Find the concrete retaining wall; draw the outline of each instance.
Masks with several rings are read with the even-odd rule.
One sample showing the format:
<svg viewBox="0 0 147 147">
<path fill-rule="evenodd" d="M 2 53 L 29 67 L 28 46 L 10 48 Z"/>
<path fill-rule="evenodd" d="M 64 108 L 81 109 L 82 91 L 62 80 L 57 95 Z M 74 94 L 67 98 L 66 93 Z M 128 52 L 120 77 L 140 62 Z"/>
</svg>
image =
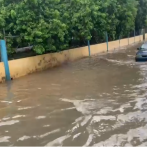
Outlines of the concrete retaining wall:
<svg viewBox="0 0 147 147">
<path fill-rule="evenodd" d="M 73 61 L 81 58 L 89 56 L 88 48 L 87 46 L 85 47 L 77 48 L 64 51 L 58 53 L 54 53 L 42 55 L 34 56 L 35 57 L 30 57 L 14 60 L 9 61 L 9 65 L 11 77 L 13 79 L 30 74 L 34 72 L 43 70 L 57 66 L 69 61 Z M 93 55 L 104 52 L 107 52 L 107 47 L 106 43 L 102 43 L 100 44 L 92 45 L 90 46 L 91 50 L 91 55 Z M 120 40 L 120 47 L 129 45 L 130 44 L 133 44 L 134 42 L 134 37 L 130 38 L 129 39 L 129 43 L 128 45 L 128 38 Z M 2 62 L 0 62 L 0 82 L 4 82 L 5 80 L 5 75 L 4 66 Z M 119 48 L 119 42 L 118 40 L 116 41 L 109 42 L 109 51 L 111 51 L 117 48 Z M 139 36 L 135 37 L 135 43 L 143 41 L 143 37 L 142 36 Z M 146 37 L 147 39 L 147 35 L 146 33 Z"/>
</svg>

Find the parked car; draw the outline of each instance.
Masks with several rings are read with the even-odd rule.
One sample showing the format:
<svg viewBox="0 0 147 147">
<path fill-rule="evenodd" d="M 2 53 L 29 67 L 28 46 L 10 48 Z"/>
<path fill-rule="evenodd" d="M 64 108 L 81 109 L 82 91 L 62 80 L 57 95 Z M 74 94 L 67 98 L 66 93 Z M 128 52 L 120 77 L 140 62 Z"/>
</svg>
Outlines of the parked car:
<svg viewBox="0 0 147 147">
<path fill-rule="evenodd" d="M 138 49 L 137 47 L 138 51 L 136 54 L 135 60 L 138 62 L 147 61 L 147 42 L 145 43 L 139 48 Z"/>
</svg>

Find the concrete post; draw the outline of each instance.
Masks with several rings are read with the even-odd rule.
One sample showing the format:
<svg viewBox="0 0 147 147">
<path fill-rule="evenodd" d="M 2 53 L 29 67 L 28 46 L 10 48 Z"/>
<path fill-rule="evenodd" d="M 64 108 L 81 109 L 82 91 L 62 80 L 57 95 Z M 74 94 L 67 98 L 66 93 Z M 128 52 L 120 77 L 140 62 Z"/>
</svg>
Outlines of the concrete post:
<svg viewBox="0 0 147 147">
<path fill-rule="evenodd" d="M 89 56 L 91 56 L 90 45 L 90 41 L 88 39 L 88 44 Z"/>
<path fill-rule="evenodd" d="M 9 68 L 8 59 L 7 53 L 6 44 L 5 40 L 0 40 L 1 56 L 2 61 L 4 64 L 6 79 L 7 81 L 11 80 Z"/>
<path fill-rule="evenodd" d="M 107 53 L 109 51 L 108 42 L 108 36 L 107 31 L 105 35 L 106 35 L 106 39 L 107 49 Z"/>
</svg>

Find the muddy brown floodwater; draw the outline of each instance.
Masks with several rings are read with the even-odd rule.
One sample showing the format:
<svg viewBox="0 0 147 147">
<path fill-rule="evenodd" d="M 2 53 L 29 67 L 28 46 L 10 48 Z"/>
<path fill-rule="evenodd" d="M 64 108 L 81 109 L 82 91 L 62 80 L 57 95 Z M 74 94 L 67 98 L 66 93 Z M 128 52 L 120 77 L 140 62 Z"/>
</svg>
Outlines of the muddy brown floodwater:
<svg viewBox="0 0 147 147">
<path fill-rule="evenodd" d="M 10 83 L 0 84 L 0 146 L 4 145 L 19 146 L 80 146 L 147 146 L 147 63 L 135 63 L 134 59 L 136 48 L 132 49 L 122 50 L 104 55 L 94 56 L 90 58 L 86 58 L 75 62 L 66 64 L 60 67 L 27 76 L 16 80 Z"/>
</svg>

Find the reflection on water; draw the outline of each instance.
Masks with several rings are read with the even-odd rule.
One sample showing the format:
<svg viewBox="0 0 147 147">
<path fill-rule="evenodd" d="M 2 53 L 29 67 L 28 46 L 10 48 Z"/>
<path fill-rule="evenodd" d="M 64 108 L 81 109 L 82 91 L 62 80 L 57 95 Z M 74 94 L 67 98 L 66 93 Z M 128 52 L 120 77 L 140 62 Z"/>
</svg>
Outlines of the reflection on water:
<svg viewBox="0 0 147 147">
<path fill-rule="evenodd" d="M 134 48 L 129 50 L 122 50 L 105 55 L 96 56 L 71 63 L 62 66 L 54 69 L 27 76 L 16 80 L 10 83 L 0 85 L 0 145 L 6 145 L 19 146 L 23 145 L 38 146 L 109 146 L 147 146 L 147 98 L 147 67 L 146 63 L 135 63 L 134 58 L 135 52 Z"/>
</svg>

